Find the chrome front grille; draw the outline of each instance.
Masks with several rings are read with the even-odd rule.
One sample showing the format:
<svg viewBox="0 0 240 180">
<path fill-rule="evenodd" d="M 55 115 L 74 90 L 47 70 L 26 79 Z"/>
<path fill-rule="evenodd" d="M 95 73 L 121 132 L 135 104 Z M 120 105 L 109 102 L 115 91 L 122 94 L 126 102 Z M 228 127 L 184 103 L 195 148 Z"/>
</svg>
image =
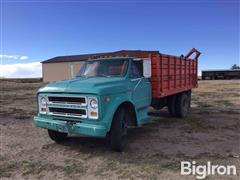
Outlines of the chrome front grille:
<svg viewBox="0 0 240 180">
<path fill-rule="evenodd" d="M 85 117 L 87 115 L 86 110 L 82 109 L 74 109 L 58 108 L 51 108 L 50 106 L 49 111 L 49 112 L 53 114 L 54 115 L 64 116 L 79 117 Z"/>
<path fill-rule="evenodd" d="M 85 105 L 86 103 L 86 97 L 70 97 L 54 96 L 48 96 L 48 101 L 51 102 L 56 103 L 60 103 L 75 104 L 80 104 Z"/>
<path fill-rule="evenodd" d="M 50 96 L 52 95 L 48 96 L 48 101 L 47 106 L 48 112 L 47 114 L 51 115 L 60 116 L 71 117 L 75 117 L 86 118 L 87 116 L 87 99 L 86 97 L 72 96 Z"/>
</svg>

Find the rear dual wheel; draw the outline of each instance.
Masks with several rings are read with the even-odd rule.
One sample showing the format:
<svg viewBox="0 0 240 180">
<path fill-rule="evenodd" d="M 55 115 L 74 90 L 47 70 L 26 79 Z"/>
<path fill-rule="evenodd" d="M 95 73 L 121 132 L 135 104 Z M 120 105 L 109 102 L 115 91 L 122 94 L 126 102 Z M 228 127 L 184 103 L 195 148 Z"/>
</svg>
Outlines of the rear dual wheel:
<svg viewBox="0 0 240 180">
<path fill-rule="evenodd" d="M 191 91 L 188 91 L 186 92 L 171 96 L 168 98 L 168 102 L 167 104 L 170 115 L 174 117 L 185 118 L 188 113 L 190 109 L 191 99 Z"/>
<path fill-rule="evenodd" d="M 167 105 L 169 113 L 172 117 L 176 117 L 176 95 L 175 95 L 168 97 L 167 101 Z"/>
<path fill-rule="evenodd" d="M 176 117 L 182 118 L 186 117 L 190 109 L 191 98 L 190 97 L 189 93 L 182 93 L 177 96 L 176 105 Z"/>
</svg>

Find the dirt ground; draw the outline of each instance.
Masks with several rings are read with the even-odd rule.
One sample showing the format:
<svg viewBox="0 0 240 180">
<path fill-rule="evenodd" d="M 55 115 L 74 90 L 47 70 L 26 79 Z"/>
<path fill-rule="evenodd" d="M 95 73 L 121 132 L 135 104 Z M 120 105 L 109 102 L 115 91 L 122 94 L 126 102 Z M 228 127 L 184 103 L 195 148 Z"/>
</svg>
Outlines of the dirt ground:
<svg viewBox="0 0 240 180">
<path fill-rule="evenodd" d="M 199 164 L 205 164 L 210 161 L 214 164 L 220 164 L 237 165 L 239 175 L 230 177 L 218 176 L 209 176 L 205 179 L 239 179 L 240 149 L 240 80 L 222 81 L 199 81 L 199 87 L 193 91 L 192 98 L 191 112 L 187 118 L 181 119 L 170 118 L 167 113 L 166 109 L 154 112 L 153 122 L 140 128 L 131 129 L 128 134 L 127 146 L 124 152 L 120 153 L 114 152 L 109 148 L 108 142 L 104 139 L 71 136 L 67 142 L 61 145 L 57 144 L 49 139 L 46 130 L 37 128 L 34 125 L 32 119 L 35 112 L 35 94 L 38 88 L 44 84 L 37 82 L 5 81 L 0 81 L 1 106 L 0 111 L 0 146 L 1 150 L 0 159 L 0 178 L 5 179 L 173 179 L 194 179 L 194 176 L 180 176 L 180 161 L 195 161 Z"/>
</svg>

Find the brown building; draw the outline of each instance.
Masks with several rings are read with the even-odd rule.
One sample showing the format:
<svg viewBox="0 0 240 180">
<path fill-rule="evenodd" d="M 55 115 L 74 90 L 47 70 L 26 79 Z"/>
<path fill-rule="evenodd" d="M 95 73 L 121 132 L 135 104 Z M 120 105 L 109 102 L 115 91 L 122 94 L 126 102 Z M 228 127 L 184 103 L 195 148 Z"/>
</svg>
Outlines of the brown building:
<svg viewBox="0 0 240 180">
<path fill-rule="evenodd" d="M 240 69 L 224 69 L 220 70 L 221 69 L 217 70 L 206 70 L 202 71 L 202 80 L 210 80 L 227 79 L 240 79 Z"/>
<path fill-rule="evenodd" d="M 155 53 L 159 51 L 151 51 L 131 50 L 120 50 L 122 51 L 109 52 L 105 53 L 87 54 L 78 55 L 66 56 L 60 56 L 52 58 L 42 62 L 42 69 L 43 81 L 46 82 L 65 80 L 73 78 L 77 73 L 82 65 L 84 60 L 95 58 L 113 57 L 120 56 L 125 57 L 129 56 L 133 57 L 137 54 L 142 53 L 144 57 L 144 55 L 149 55 L 149 53 Z"/>
<path fill-rule="evenodd" d="M 43 61 L 42 65 L 42 69 L 43 79 L 44 82 L 48 82 L 64 80 L 70 79 L 74 77 L 80 68 L 81 64 L 81 62 L 76 62 L 78 63 L 72 62 L 58 62 L 44 63 Z"/>
</svg>

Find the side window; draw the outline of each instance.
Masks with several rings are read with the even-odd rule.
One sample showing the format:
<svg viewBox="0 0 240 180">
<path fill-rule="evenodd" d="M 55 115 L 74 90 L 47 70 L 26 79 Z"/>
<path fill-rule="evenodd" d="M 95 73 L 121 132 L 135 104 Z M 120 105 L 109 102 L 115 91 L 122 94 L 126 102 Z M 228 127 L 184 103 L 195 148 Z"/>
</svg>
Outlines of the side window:
<svg viewBox="0 0 240 180">
<path fill-rule="evenodd" d="M 133 79 L 139 78 L 143 77 L 143 62 L 141 61 L 132 61 L 131 71 L 130 74 L 130 78 Z"/>
</svg>

